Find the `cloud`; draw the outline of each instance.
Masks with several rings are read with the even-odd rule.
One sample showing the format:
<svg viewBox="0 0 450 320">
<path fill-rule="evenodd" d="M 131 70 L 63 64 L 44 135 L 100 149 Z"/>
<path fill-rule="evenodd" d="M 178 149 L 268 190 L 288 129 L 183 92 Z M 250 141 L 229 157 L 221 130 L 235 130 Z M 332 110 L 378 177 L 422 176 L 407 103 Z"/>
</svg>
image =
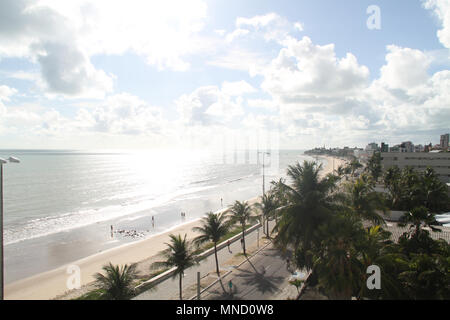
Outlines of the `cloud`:
<svg viewBox="0 0 450 320">
<path fill-rule="evenodd" d="M 149 105 L 135 96 L 125 93 L 109 96 L 104 102 L 93 108 L 83 108 L 78 112 L 74 126 L 80 129 L 87 131 L 115 134 L 134 135 L 146 135 L 159 134 L 164 126 L 166 122 L 162 117 L 160 109 Z"/>
<path fill-rule="evenodd" d="M 437 35 L 440 41 L 446 48 L 450 48 L 450 2 L 447 0 L 427 0 L 423 2 L 425 8 L 433 11 L 441 22 L 442 24 L 442 29 L 438 30 Z"/>
<path fill-rule="evenodd" d="M 234 84 L 225 83 L 224 88 L 220 89 L 216 86 L 210 86 L 200 87 L 190 94 L 182 95 L 176 102 L 177 107 L 183 124 L 189 126 L 203 126 L 222 125 L 229 122 L 237 116 L 244 114 L 242 106 L 243 100 L 240 96 L 235 96 L 237 92 Z"/>
<path fill-rule="evenodd" d="M 293 24 L 283 17 L 282 17 L 275 13 L 267 13 L 269 14 L 255 16 L 250 18 L 240 17 L 236 18 L 236 30 L 243 30 L 241 29 L 250 30 L 257 34 L 262 34 L 263 38 L 267 41 L 275 41 L 279 42 L 284 40 L 288 35 L 292 31 L 302 29 L 302 25 L 298 22 Z"/>
<path fill-rule="evenodd" d="M 17 92 L 17 90 L 15 88 L 11 88 L 5 85 L 0 85 L 0 103 L 3 99 L 3 101 L 10 101 L 10 97 L 16 94 Z"/>
<path fill-rule="evenodd" d="M 63 95 L 67 97 L 93 97 L 102 98 L 113 89 L 114 76 L 96 69 L 90 61 L 92 56 L 101 54 L 116 55 L 132 52 L 143 57 L 145 61 L 161 70 L 166 68 L 183 72 L 189 68 L 189 63 L 184 57 L 208 48 L 208 40 L 199 36 L 199 32 L 203 29 L 206 16 L 206 5 L 203 0 L 184 1 L 178 0 L 170 0 L 162 2 L 153 2 L 133 0 L 127 1 L 113 1 L 99 0 L 94 2 L 85 0 L 62 1 L 48 0 L 5 0 L 0 2 L 0 57 L 15 57 L 27 59 L 40 65 L 44 89 L 50 93 Z"/>
<path fill-rule="evenodd" d="M 253 76 L 261 72 L 262 68 L 268 63 L 269 59 L 260 52 L 255 52 L 240 48 L 236 48 L 229 50 L 224 50 L 224 53 L 213 57 L 205 63 L 214 66 L 234 70 L 249 72 L 251 76 Z"/>
<path fill-rule="evenodd" d="M 40 65 L 45 89 L 49 92 L 69 96 L 90 96 L 103 97 L 105 93 L 111 91 L 113 85 L 111 76 L 107 75 L 102 71 L 94 68 L 84 50 L 79 45 L 75 28 L 69 23 L 65 17 L 50 7 L 36 1 L 28 0 L 5 0 L 0 3 L 0 10 L 2 17 L 0 17 L 0 56 L 25 58 Z"/>
<path fill-rule="evenodd" d="M 62 93 L 70 96 L 81 95 L 85 97 L 103 97 L 104 93 L 113 91 L 113 76 L 107 75 L 104 71 L 95 69 L 88 58 L 84 53 L 70 45 L 63 43 L 43 43 L 41 53 L 37 55 L 37 60 L 40 64 L 43 78 L 47 87 L 48 92 L 57 94 Z"/>
<path fill-rule="evenodd" d="M 225 81 L 222 85 L 222 92 L 227 95 L 232 96 L 238 96 L 249 93 L 253 93 L 257 91 L 255 88 L 245 81 L 241 80 L 242 81 L 230 82 Z"/>
<path fill-rule="evenodd" d="M 270 111 L 275 111 L 278 109 L 278 105 L 277 104 L 274 100 L 266 99 L 248 99 L 247 103 L 248 103 L 249 106 L 255 108 L 259 108 L 266 109 Z"/>
<path fill-rule="evenodd" d="M 227 33 L 226 40 L 227 42 L 231 42 L 235 39 L 239 37 L 241 37 L 248 34 L 250 31 L 246 29 L 242 29 L 238 28 L 239 29 L 236 29 L 232 32 L 228 34 Z"/>
<path fill-rule="evenodd" d="M 257 28 L 265 27 L 272 23 L 273 23 L 282 19 L 278 14 L 274 13 L 270 13 L 268 14 L 255 16 L 251 18 L 238 17 L 236 20 L 236 25 L 237 27 L 250 26 Z"/>
<path fill-rule="evenodd" d="M 294 28 L 298 31 L 300 31 L 300 32 L 304 30 L 304 27 L 302 23 L 301 22 L 297 22 L 294 24 Z"/>
<path fill-rule="evenodd" d="M 431 61 L 422 51 L 408 48 L 403 48 L 393 45 L 387 46 L 386 64 L 381 69 L 381 76 L 380 80 L 382 84 L 391 89 L 402 89 L 406 91 L 410 90 L 422 85 L 427 81 L 428 77 L 427 71 L 430 65 Z"/>
<path fill-rule="evenodd" d="M 300 41 L 290 37 L 284 42 L 284 46 L 280 51 L 278 57 L 274 58 L 269 67 L 262 72 L 264 79 L 261 87 L 277 99 L 285 103 L 305 103 L 310 104 L 326 102 L 356 94 L 368 84 L 369 71 L 367 67 L 359 65 L 355 56 L 350 53 L 340 59 L 336 57 L 333 44 L 322 46 L 313 44 L 310 38 L 304 37 Z"/>
</svg>

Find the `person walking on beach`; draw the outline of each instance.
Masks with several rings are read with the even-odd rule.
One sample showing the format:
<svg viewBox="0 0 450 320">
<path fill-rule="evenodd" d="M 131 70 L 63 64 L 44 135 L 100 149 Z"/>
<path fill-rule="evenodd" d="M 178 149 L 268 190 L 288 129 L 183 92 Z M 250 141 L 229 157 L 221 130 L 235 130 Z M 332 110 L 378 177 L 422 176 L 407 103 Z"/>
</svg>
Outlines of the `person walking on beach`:
<svg viewBox="0 0 450 320">
<path fill-rule="evenodd" d="M 110 226 L 111 232 L 111 238 L 113 238 L 113 225 Z"/>
<path fill-rule="evenodd" d="M 152 227 L 154 227 L 154 216 L 152 216 Z"/>
</svg>

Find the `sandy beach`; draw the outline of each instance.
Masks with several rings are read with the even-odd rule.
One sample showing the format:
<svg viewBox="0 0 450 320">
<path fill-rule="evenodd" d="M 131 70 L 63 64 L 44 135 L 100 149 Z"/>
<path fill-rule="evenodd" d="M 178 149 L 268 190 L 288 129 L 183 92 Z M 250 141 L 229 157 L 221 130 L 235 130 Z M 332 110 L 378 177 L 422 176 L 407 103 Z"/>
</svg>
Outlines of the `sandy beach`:
<svg viewBox="0 0 450 320">
<path fill-rule="evenodd" d="M 93 275 L 101 270 L 102 266 L 110 262 L 114 264 L 128 264 L 138 262 L 155 255 L 166 248 L 165 243 L 169 241 L 169 234 L 186 234 L 189 239 L 193 238 L 195 234 L 191 229 L 200 224 L 200 219 L 182 225 L 158 235 L 142 240 L 110 249 L 74 262 L 68 265 L 43 273 L 6 285 L 5 290 L 5 298 L 11 300 L 17 300 L 40 299 L 44 300 L 51 299 L 68 291 L 66 284 L 71 274 L 67 273 L 68 267 L 72 265 L 76 265 L 80 268 L 81 276 L 81 285 L 86 285 L 94 280 Z"/>
<path fill-rule="evenodd" d="M 8 284 L 5 288 L 5 299 L 12 300 L 46 300 L 61 296 L 68 292 L 67 283 L 72 274 L 68 272 L 68 267 L 73 265 L 78 266 L 81 273 L 81 286 L 88 285 L 94 281 L 94 275 L 101 270 L 104 265 L 110 262 L 119 265 L 142 262 L 150 259 L 154 260 L 158 253 L 165 249 L 170 234 L 187 234 L 187 238 L 192 239 L 197 235 L 191 230 L 200 224 L 200 218 L 178 226 L 163 233 L 138 241 L 115 248 L 110 249 L 74 262 L 56 269 L 49 271 Z M 323 176 L 333 171 L 333 157 L 321 157 L 326 159 L 327 163 L 320 174 Z M 340 165 L 345 164 L 345 160 L 334 158 L 334 169 Z M 257 197 L 248 200 L 249 203 L 254 203 L 257 199 Z"/>
<path fill-rule="evenodd" d="M 67 286 L 67 283 L 72 274 L 67 272 L 70 266 L 76 266 L 80 268 L 81 278 L 81 287 L 93 283 L 95 274 L 102 271 L 102 267 L 110 262 L 117 265 L 145 262 L 144 265 L 148 266 L 150 261 L 156 261 L 159 253 L 163 250 L 167 248 L 166 243 L 170 241 L 169 234 L 176 234 L 187 235 L 187 239 L 192 239 L 197 235 L 192 229 L 201 224 L 201 218 L 178 226 L 162 233 L 151 237 L 115 248 L 110 249 L 99 253 L 73 262 L 65 266 L 14 282 L 5 286 L 5 299 L 10 300 L 47 300 L 62 296 L 70 291 Z M 257 197 L 247 200 L 251 204 L 257 201 Z"/>
<path fill-rule="evenodd" d="M 346 166 L 348 161 L 340 158 L 328 156 L 321 156 L 317 157 L 326 160 L 326 164 L 321 172 L 321 176 L 323 177 L 327 175 L 328 173 L 332 173 L 335 170 L 340 166 Z"/>
</svg>

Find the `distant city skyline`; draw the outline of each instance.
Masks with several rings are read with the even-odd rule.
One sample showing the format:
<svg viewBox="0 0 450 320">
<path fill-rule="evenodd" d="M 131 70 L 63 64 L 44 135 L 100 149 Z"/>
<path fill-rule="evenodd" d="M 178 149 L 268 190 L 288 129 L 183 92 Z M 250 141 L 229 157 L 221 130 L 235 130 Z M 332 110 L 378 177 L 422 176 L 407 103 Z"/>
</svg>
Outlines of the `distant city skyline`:
<svg viewBox="0 0 450 320">
<path fill-rule="evenodd" d="M 2 0 L 0 7 L 0 149 L 97 149 L 221 148 L 221 138 L 258 136 L 262 133 L 277 134 L 280 149 L 306 149 L 318 146 L 364 146 L 370 142 L 395 144 L 410 140 L 417 144 L 438 143 L 440 135 L 448 132 L 450 119 L 450 4 L 447 0 L 349 1 L 244 1 L 169 0 L 164 2 L 87 0 L 60 1 L 52 0 Z M 374 3 L 380 14 L 376 16 L 373 10 Z"/>
</svg>

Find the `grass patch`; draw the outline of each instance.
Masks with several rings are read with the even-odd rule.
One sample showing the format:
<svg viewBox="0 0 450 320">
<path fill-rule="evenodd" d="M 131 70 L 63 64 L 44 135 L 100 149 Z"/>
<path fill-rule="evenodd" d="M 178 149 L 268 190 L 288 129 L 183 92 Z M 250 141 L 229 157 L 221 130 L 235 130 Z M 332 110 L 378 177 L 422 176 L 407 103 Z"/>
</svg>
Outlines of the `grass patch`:
<svg viewBox="0 0 450 320">
<path fill-rule="evenodd" d="M 219 244 L 220 243 L 229 239 L 235 236 L 240 233 L 242 233 L 242 228 L 241 226 L 237 226 L 231 230 L 219 240 Z M 202 247 L 202 250 L 205 251 L 215 246 L 214 245 L 213 243 L 208 243 Z"/>
</svg>

